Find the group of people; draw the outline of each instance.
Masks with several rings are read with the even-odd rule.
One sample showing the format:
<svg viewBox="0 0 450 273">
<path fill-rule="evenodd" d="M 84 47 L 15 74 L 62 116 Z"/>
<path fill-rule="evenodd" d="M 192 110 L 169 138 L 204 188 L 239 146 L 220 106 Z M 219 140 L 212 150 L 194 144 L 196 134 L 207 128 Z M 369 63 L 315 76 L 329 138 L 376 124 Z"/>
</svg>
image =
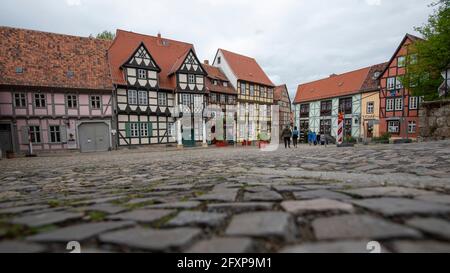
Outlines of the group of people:
<svg viewBox="0 0 450 273">
<path fill-rule="evenodd" d="M 300 133 L 297 127 L 295 126 L 293 130 L 291 130 L 290 126 L 286 126 L 281 135 L 284 141 L 285 146 L 286 150 L 288 147 L 291 148 L 291 140 L 292 138 L 294 148 L 298 148 L 298 140 L 300 136 Z M 310 145 L 315 145 L 319 144 L 327 146 L 328 142 L 327 137 L 325 134 L 321 133 L 317 133 L 310 130 L 309 130 L 307 134 L 307 138 L 309 146 Z"/>
</svg>

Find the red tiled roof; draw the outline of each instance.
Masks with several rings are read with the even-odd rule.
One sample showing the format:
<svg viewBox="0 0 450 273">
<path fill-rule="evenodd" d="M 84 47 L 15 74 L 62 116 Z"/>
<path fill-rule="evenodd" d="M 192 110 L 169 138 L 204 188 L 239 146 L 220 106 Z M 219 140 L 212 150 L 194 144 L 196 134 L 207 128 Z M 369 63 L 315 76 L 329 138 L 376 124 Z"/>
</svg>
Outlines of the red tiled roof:
<svg viewBox="0 0 450 273">
<path fill-rule="evenodd" d="M 384 71 L 388 64 L 388 62 L 372 66 L 362 86 L 360 91 L 362 92 L 366 92 L 375 91 L 379 89 L 379 77 L 380 76 L 376 77 L 378 72 L 378 76 L 379 75 Z"/>
<path fill-rule="evenodd" d="M 108 52 L 109 60 L 111 67 L 111 73 L 114 84 L 126 84 L 123 72 L 120 68 L 123 64 L 134 52 L 141 43 L 143 43 L 149 51 L 154 60 L 161 69 L 159 76 L 159 84 L 160 88 L 173 90 L 176 86 L 176 80 L 174 76 L 169 76 L 178 69 L 177 64 L 181 65 L 184 60 L 183 56 L 186 56 L 190 49 L 194 50 L 193 45 L 189 43 L 182 42 L 169 39 L 140 34 L 122 30 L 117 30 L 115 39 Z M 165 44 L 161 42 L 165 40 Z"/>
<path fill-rule="evenodd" d="M 221 93 L 232 94 L 237 95 L 237 92 L 233 87 L 226 76 L 225 75 L 219 68 L 210 65 L 204 64 L 202 66 L 206 71 L 208 75 L 207 74 L 206 81 L 206 87 L 208 92 L 216 92 Z M 213 84 L 213 80 L 217 80 L 228 83 L 226 87 L 222 85 L 215 85 Z"/>
<path fill-rule="evenodd" d="M 36 31 L 6 27 L 0 27 L 0 84 L 5 85 L 69 88 L 80 89 L 91 89 L 112 90 L 112 84 L 107 59 L 107 50 L 111 44 L 111 41 Z M 16 68 L 22 68 L 24 73 L 16 73 Z M 74 72 L 70 77 L 68 71 Z"/>
<path fill-rule="evenodd" d="M 333 75 L 327 78 L 299 85 L 297 91 L 294 103 L 299 103 L 330 98 L 358 93 L 360 91 L 361 87 L 366 79 L 371 67 L 367 67 L 358 70 L 345 73 L 338 75 Z"/>
<path fill-rule="evenodd" d="M 259 65 L 254 58 L 249 57 L 245 56 L 222 49 L 219 49 L 222 53 L 237 78 L 241 80 L 257 83 L 273 87 L 275 86 L 262 69 Z"/>
<path fill-rule="evenodd" d="M 284 84 L 275 87 L 273 100 L 276 101 L 278 101 L 282 99 L 282 96 L 283 92 L 286 92 L 288 95 L 289 98 L 289 93 L 288 93 L 286 84 Z"/>
</svg>

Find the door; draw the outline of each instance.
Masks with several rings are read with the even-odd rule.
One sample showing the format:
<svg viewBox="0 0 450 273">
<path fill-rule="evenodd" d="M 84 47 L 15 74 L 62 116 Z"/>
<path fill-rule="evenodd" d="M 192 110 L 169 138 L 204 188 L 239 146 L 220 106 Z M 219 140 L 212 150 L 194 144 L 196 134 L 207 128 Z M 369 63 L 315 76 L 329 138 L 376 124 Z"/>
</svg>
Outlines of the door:
<svg viewBox="0 0 450 273">
<path fill-rule="evenodd" d="M 13 151 L 12 134 L 11 129 L 11 125 L 9 124 L 0 124 L 0 148 L 2 152 L 2 155 L 5 156 L 7 151 Z"/>
<path fill-rule="evenodd" d="M 93 152 L 108 151 L 110 147 L 109 131 L 109 127 L 106 123 L 100 122 L 96 122 L 92 123 L 84 123 L 79 126 L 78 131 L 79 129 L 80 148 L 81 152 Z"/>
</svg>

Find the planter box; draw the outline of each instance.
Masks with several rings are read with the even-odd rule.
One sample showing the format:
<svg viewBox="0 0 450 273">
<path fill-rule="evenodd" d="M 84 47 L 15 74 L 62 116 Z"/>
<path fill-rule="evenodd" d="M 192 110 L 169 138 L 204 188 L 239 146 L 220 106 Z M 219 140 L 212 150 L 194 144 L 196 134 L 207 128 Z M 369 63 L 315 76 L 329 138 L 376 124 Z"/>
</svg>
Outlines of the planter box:
<svg viewBox="0 0 450 273">
<path fill-rule="evenodd" d="M 225 141 L 218 141 L 215 143 L 216 147 L 224 147 L 228 146 L 228 143 Z"/>
</svg>

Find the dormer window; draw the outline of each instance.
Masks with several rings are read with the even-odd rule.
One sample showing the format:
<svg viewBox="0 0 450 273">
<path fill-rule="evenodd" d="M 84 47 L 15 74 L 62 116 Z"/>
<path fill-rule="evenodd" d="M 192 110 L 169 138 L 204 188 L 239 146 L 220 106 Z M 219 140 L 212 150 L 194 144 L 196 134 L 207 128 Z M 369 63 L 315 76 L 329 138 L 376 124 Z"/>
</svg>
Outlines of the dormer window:
<svg viewBox="0 0 450 273">
<path fill-rule="evenodd" d="M 216 80 L 214 80 L 213 83 L 214 85 L 218 85 L 218 81 Z"/>
<path fill-rule="evenodd" d="M 188 76 L 188 83 L 191 84 L 195 84 L 195 76 L 196 75 L 190 74 Z"/>
<path fill-rule="evenodd" d="M 142 69 L 138 69 L 138 78 L 141 79 L 147 79 L 147 74 L 146 70 Z"/>
<path fill-rule="evenodd" d="M 16 67 L 15 71 L 17 75 L 18 74 L 23 74 L 23 67 Z"/>
<path fill-rule="evenodd" d="M 74 71 L 69 70 L 68 72 L 67 70 L 67 77 L 69 78 L 73 78 L 74 76 Z"/>
<path fill-rule="evenodd" d="M 217 59 L 217 63 L 220 64 L 221 64 L 221 59 L 220 55 Z"/>
</svg>

